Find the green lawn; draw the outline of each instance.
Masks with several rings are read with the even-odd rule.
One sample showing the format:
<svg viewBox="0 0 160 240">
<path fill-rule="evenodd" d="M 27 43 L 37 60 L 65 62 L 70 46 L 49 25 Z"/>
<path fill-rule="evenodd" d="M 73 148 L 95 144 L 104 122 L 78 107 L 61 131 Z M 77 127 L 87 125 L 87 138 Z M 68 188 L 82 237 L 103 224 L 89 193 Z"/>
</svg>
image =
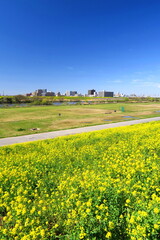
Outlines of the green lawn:
<svg viewBox="0 0 160 240">
<path fill-rule="evenodd" d="M 136 119 L 134 117 L 138 118 L 142 118 L 160 116 L 160 112 L 155 112 L 160 110 L 160 103 L 108 103 L 106 104 L 101 104 L 77 105 L 45 106 L 16 107 L 8 108 L 0 108 L 0 138 L 22 135 L 35 133 L 40 132 L 53 131 L 63 129 L 81 127 L 91 125 L 102 124 Z M 31 128 L 38 128 L 41 130 L 32 131 Z M 125 116 L 131 116 L 134 118 L 122 118 Z M 123 106 L 124 108 L 124 112 L 120 111 Z"/>
</svg>

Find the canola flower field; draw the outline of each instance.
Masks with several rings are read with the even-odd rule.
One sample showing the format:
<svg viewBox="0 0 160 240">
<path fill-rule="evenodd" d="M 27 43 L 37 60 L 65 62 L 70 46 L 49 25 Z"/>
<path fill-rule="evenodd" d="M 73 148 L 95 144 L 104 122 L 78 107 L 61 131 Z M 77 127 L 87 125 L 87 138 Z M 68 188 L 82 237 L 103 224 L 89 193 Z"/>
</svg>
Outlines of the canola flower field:
<svg viewBox="0 0 160 240">
<path fill-rule="evenodd" d="M 99 240 L 103 239 L 122 240 L 156 240 L 160 239 L 160 121 L 150 123 L 99 131 L 54 139 L 4 147 L 0 147 L 0 240 L 52 240 L 56 239 L 71 240 Z"/>
</svg>

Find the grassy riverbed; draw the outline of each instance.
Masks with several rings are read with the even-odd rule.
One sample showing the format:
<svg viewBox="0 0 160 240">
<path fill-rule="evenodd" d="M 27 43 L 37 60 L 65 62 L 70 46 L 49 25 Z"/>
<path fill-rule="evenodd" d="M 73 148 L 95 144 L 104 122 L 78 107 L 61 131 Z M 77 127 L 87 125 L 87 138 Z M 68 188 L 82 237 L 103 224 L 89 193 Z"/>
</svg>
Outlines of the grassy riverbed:
<svg viewBox="0 0 160 240">
<path fill-rule="evenodd" d="M 72 105 L 50 106 L 39 106 L 23 107 L 1 108 L 0 111 L 0 137 L 8 137 L 22 135 L 30 134 L 34 133 L 41 132 L 53 131 L 63 129 L 73 128 L 86 126 L 100 124 L 131 120 L 141 118 L 146 118 L 151 117 L 160 116 L 160 103 L 107 103 L 109 104 L 83 105 Z M 34 128 L 38 128 L 40 130 L 30 130 Z M 124 112 L 122 111 L 124 108 Z"/>
</svg>

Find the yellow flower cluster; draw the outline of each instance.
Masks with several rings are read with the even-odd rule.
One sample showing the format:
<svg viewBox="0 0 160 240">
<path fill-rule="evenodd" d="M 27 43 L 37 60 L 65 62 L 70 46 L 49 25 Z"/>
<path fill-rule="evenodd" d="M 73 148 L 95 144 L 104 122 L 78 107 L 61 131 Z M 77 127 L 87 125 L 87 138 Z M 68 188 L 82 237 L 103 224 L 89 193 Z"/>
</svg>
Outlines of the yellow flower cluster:
<svg viewBox="0 0 160 240">
<path fill-rule="evenodd" d="M 55 139 L 4 147 L 0 147 L 0 239 L 19 240 L 46 240 L 50 239 L 73 240 L 94 240 L 107 239 L 158 240 L 160 236 L 160 149 L 160 122 L 153 122 L 151 123 L 81 134 L 73 136 L 61 137 Z"/>
</svg>

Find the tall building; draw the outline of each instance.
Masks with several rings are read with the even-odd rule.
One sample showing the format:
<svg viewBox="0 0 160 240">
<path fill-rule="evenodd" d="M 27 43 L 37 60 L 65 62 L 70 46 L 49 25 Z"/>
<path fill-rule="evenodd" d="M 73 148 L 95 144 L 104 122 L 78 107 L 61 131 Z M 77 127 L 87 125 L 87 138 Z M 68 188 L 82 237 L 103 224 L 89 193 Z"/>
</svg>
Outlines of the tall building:
<svg viewBox="0 0 160 240">
<path fill-rule="evenodd" d="M 55 93 L 51 91 L 47 91 L 45 96 L 55 96 Z"/>
<path fill-rule="evenodd" d="M 95 96 L 96 90 L 92 89 L 93 90 L 88 90 L 88 95 L 90 95 L 91 97 L 91 95 Z"/>
<path fill-rule="evenodd" d="M 114 93 L 113 92 L 103 91 L 105 90 L 101 91 L 98 93 L 99 98 L 100 97 L 113 97 Z"/>
<path fill-rule="evenodd" d="M 77 91 L 66 91 L 66 96 L 75 96 L 77 93 Z"/>
<path fill-rule="evenodd" d="M 62 93 L 58 92 L 57 91 L 56 96 L 61 96 L 61 94 Z"/>
<path fill-rule="evenodd" d="M 39 89 L 32 93 L 33 96 L 55 96 L 55 93 L 51 91 L 47 91 L 47 89 Z"/>
<path fill-rule="evenodd" d="M 47 89 L 39 89 L 34 92 L 35 96 L 45 96 L 47 92 Z"/>
</svg>

